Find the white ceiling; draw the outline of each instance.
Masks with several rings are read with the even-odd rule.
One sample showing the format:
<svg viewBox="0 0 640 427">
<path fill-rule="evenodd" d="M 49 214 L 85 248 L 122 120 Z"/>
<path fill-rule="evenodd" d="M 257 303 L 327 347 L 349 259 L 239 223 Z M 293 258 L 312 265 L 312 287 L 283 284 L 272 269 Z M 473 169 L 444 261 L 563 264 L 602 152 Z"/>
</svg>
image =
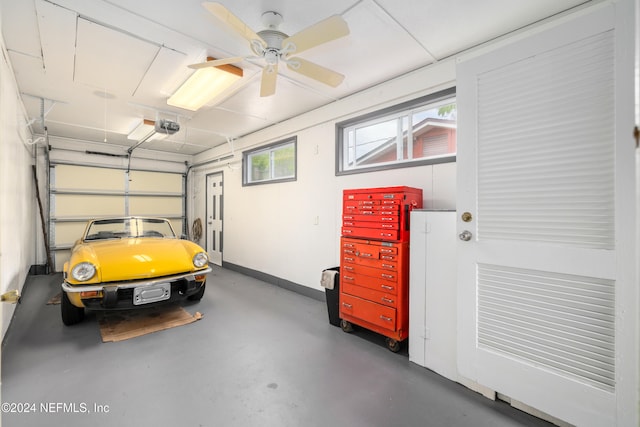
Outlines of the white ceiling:
<svg viewBox="0 0 640 427">
<path fill-rule="evenodd" d="M 586 2 L 582 0 L 315 0 L 220 0 L 228 9 L 255 31 L 262 31 L 261 14 L 267 11 L 276 11 L 285 17 L 280 30 L 290 35 L 334 14 L 342 15 L 350 29 L 350 35 L 304 52 L 300 56 L 346 75 L 340 87 L 332 88 L 281 67 L 275 96 L 259 98 L 261 64 L 245 60 L 238 65 L 245 71 L 242 80 L 221 98 L 195 112 L 167 106 L 166 99 L 193 72 L 186 65 L 203 61 L 208 56 L 219 58 L 251 55 L 247 41 L 222 27 L 203 7 L 199 0 L 0 0 L 2 33 L 34 133 L 44 134 L 43 119 L 49 135 L 112 144 L 126 149 L 138 142 L 127 139 L 127 134 L 143 119 L 164 118 L 180 122 L 181 130 L 165 140 L 144 142 L 143 148 L 193 155 L 225 143 L 228 137 L 236 138 L 311 110 L 470 48 Z"/>
</svg>

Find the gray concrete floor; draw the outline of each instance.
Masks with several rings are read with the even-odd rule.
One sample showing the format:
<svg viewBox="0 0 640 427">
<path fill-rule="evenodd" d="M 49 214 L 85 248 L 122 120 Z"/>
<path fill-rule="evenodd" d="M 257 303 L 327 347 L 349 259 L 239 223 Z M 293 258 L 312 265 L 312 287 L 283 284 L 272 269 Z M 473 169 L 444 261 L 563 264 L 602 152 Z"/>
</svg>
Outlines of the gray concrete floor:
<svg viewBox="0 0 640 427">
<path fill-rule="evenodd" d="M 475 427 L 546 426 L 550 424 L 512 408 L 503 402 L 494 402 L 409 361 L 406 351 L 396 354 L 388 351 L 382 337 L 363 330 L 348 334 L 329 324 L 326 304 L 222 268 L 215 268 L 208 278 L 207 292 L 201 302 L 182 304 L 189 313 L 201 312 L 204 318 L 192 324 L 117 343 L 102 343 L 95 315 L 91 312 L 82 324 L 65 328 L 60 319 L 59 306 L 46 305 L 46 301 L 60 290 L 61 275 L 30 276 L 2 347 L 2 403 L 29 404 L 34 413 L 2 413 L 3 427 L 34 426 L 267 426 L 471 426 Z"/>
</svg>

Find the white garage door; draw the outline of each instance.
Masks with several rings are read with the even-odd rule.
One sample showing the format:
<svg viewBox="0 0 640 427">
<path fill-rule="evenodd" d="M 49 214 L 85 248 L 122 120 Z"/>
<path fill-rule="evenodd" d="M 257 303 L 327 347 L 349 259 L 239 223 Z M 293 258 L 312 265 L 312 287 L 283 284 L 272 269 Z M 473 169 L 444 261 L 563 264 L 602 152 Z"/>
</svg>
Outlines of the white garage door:
<svg viewBox="0 0 640 427">
<path fill-rule="evenodd" d="M 50 244 L 55 271 L 62 271 L 64 262 L 68 260 L 71 247 L 81 235 L 88 219 L 113 216 L 157 216 L 170 219 L 177 235 L 184 234 L 183 226 L 185 215 L 185 174 L 171 172 L 141 171 L 128 171 L 121 169 L 63 164 L 52 164 L 50 171 Z"/>
</svg>

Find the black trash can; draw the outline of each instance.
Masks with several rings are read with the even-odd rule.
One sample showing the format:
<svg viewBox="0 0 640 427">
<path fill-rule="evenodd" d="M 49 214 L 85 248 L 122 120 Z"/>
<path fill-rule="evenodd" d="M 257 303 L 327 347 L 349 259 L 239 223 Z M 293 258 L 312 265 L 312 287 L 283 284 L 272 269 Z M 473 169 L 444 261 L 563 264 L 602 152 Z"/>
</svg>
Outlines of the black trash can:
<svg viewBox="0 0 640 427">
<path fill-rule="evenodd" d="M 328 313 L 329 319 L 329 324 L 336 326 L 340 326 L 339 307 L 340 278 L 340 273 L 339 275 L 340 267 L 334 267 L 323 270 L 323 274 L 326 271 L 335 271 L 336 273 L 333 278 L 333 290 L 325 286 L 325 294 Z"/>
</svg>

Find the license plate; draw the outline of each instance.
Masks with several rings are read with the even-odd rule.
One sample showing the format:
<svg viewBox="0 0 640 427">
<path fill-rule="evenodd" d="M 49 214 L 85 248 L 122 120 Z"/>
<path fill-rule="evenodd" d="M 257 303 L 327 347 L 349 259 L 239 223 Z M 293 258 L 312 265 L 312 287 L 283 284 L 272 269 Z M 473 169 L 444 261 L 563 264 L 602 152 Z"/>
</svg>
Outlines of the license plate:
<svg viewBox="0 0 640 427">
<path fill-rule="evenodd" d="M 171 287 L 170 283 L 161 283 L 150 286 L 146 286 L 134 288 L 133 299 L 133 305 L 140 305 L 152 303 L 169 299 L 171 295 Z"/>
</svg>

